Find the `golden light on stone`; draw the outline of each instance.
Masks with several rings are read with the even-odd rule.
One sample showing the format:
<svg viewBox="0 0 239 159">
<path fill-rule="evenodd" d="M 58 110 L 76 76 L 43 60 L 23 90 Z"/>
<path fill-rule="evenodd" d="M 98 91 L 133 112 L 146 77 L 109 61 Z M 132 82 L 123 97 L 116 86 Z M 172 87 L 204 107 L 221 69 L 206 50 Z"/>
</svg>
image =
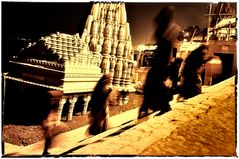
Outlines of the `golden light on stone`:
<svg viewBox="0 0 239 159">
<path fill-rule="evenodd" d="M 16 59 L 16 61 L 9 62 L 15 66 L 19 66 L 24 62 L 24 69 L 17 71 L 22 72 L 19 76 L 25 79 L 31 80 L 31 84 L 62 91 L 64 95 L 61 100 L 58 109 L 58 121 L 60 121 L 64 103 L 69 97 L 69 102 L 71 103 L 67 119 L 72 120 L 72 115 L 75 103 L 79 93 L 86 93 L 86 98 L 84 106 L 84 114 L 90 98 L 89 93 L 93 91 L 96 84 L 102 75 L 106 73 L 111 76 L 111 86 L 117 90 L 126 92 L 135 91 L 134 87 L 131 84 L 135 69 L 135 61 L 133 61 L 133 50 L 130 32 L 130 26 L 127 19 L 125 4 L 121 2 L 97 2 L 93 4 L 90 15 L 88 15 L 82 35 L 77 34 L 73 35 L 57 32 L 41 38 L 36 44 L 30 44 L 27 48 L 23 48 L 23 52 L 33 48 L 38 45 L 44 48 L 33 50 L 38 54 L 43 54 L 42 50 L 47 49 L 51 50 L 52 55 L 49 55 L 49 59 L 53 55 L 57 57 L 55 60 L 47 59 L 42 60 L 39 56 L 26 57 L 26 59 Z M 123 104 L 128 102 L 128 96 L 118 97 L 123 100 L 119 102 Z M 26 71 L 35 69 L 39 71 L 32 74 Z M 42 79 L 39 84 L 39 79 Z M 23 79 L 22 82 L 26 82 Z"/>
<path fill-rule="evenodd" d="M 91 45 L 95 45 L 95 41 L 98 38 L 98 44 L 101 45 L 101 52 L 100 52 L 102 56 L 101 67 L 103 73 L 109 73 L 112 77 L 112 86 L 118 86 L 125 87 L 125 81 L 127 76 L 130 79 L 129 75 L 133 73 L 128 73 L 126 77 L 128 70 L 134 70 L 130 67 L 134 66 L 132 59 L 133 54 L 132 49 L 132 45 L 130 31 L 130 26 L 127 20 L 127 16 L 126 11 L 125 4 L 120 2 L 118 3 L 103 3 L 97 2 L 93 4 L 92 11 L 87 20 L 86 29 L 89 29 L 89 26 L 93 27 L 92 30 L 97 30 L 95 23 L 98 23 L 98 37 L 95 35 L 96 31 L 91 31 L 89 35 L 95 39 L 91 43 Z M 91 22 L 93 24 L 88 24 Z"/>
</svg>

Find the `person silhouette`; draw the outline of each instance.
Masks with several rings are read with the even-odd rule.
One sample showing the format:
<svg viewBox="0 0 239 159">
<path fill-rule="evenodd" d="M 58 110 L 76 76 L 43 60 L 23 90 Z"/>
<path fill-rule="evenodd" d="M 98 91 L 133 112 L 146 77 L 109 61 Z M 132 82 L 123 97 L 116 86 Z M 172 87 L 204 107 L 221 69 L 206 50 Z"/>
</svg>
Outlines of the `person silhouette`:
<svg viewBox="0 0 239 159">
<path fill-rule="evenodd" d="M 90 120 L 89 133 L 93 135 L 95 135 L 107 130 L 109 127 L 108 121 L 109 115 L 109 110 L 108 106 L 111 102 L 110 99 L 110 95 L 112 91 L 112 89 L 110 86 L 111 78 L 108 74 L 104 74 L 98 82 L 95 88 L 92 96 L 90 101 L 89 102 L 90 113 L 89 116 Z"/>
<path fill-rule="evenodd" d="M 201 93 L 202 91 L 202 83 L 201 74 L 204 70 L 205 68 L 205 64 L 213 58 L 213 56 L 209 56 L 208 53 L 208 46 L 203 44 L 197 48 L 190 53 L 185 60 L 182 66 L 180 76 L 180 81 L 178 86 L 179 90 L 179 95 L 177 99 L 178 100 L 187 99 L 195 96 Z"/>
<path fill-rule="evenodd" d="M 150 64 L 150 68 L 147 75 L 144 87 L 144 97 L 142 105 L 140 106 L 138 118 L 139 119 L 143 117 L 148 114 L 148 110 L 150 109 L 154 112 L 160 110 L 160 114 L 159 115 L 171 110 L 169 102 L 172 98 L 171 96 L 172 82 L 169 77 L 169 73 L 167 69 L 170 61 L 171 56 L 172 44 L 176 39 L 181 29 L 178 25 L 173 22 L 175 12 L 175 8 L 172 6 L 167 6 L 162 8 L 157 15 L 154 20 L 156 27 L 155 34 L 154 34 L 157 41 L 157 46 Z"/>
</svg>

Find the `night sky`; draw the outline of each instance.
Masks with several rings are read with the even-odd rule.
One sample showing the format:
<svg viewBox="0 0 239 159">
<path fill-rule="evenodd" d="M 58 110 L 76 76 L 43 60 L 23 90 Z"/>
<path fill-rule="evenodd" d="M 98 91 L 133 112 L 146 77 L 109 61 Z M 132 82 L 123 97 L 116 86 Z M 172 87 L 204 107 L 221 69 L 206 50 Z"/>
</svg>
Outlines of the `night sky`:
<svg viewBox="0 0 239 159">
<path fill-rule="evenodd" d="M 77 32 L 82 32 L 84 26 L 85 20 L 90 11 L 91 7 L 90 2 L 75 3 L 75 2 L 68 3 L 62 2 L 54 3 L 46 2 L 42 3 L 32 2 L 2 2 L 2 30 L 3 36 L 24 36 L 28 37 L 35 36 L 35 37 L 47 35 L 50 33 L 57 32 L 57 31 L 65 33 L 74 34 Z M 207 17 L 203 15 L 208 13 L 208 9 L 209 3 L 173 3 L 167 2 L 162 3 L 130 2 L 126 2 L 126 8 L 128 20 L 130 24 L 131 33 L 133 40 L 133 45 L 147 42 L 151 42 L 151 38 L 153 29 L 152 22 L 154 17 L 162 7 L 170 4 L 176 7 L 176 15 L 175 19 L 178 24 L 184 29 L 191 25 L 199 25 L 201 29 L 205 28 L 207 25 Z"/>
<path fill-rule="evenodd" d="M 74 34 L 78 32 L 81 36 L 85 23 L 86 19 L 90 12 L 92 3 L 88 2 L 72 2 L 68 3 L 64 2 L 33 2 L 2 2 L 2 26 L 2 64 L 4 65 L 16 51 L 16 44 L 11 41 L 12 38 L 17 38 L 38 39 L 42 36 L 46 36 L 51 33 L 55 33 L 58 31 L 62 33 Z M 207 26 L 207 17 L 203 15 L 208 13 L 209 3 L 186 3 L 182 2 L 178 3 L 165 2 L 161 3 L 152 2 L 148 3 L 144 2 L 126 2 L 127 20 L 130 24 L 130 30 L 132 38 L 132 42 L 134 46 L 141 44 L 153 42 L 152 35 L 154 30 L 152 21 L 161 8 L 167 5 L 172 5 L 176 7 L 176 14 L 175 21 L 184 29 L 192 25 L 198 25 L 202 29 Z"/>
</svg>

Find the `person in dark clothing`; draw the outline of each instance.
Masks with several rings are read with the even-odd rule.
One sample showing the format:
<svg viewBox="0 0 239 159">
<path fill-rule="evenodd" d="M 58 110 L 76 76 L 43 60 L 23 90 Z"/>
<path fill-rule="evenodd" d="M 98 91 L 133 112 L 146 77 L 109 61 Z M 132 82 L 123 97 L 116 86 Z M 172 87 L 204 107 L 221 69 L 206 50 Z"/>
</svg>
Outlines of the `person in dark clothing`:
<svg viewBox="0 0 239 159">
<path fill-rule="evenodd" d="M 179 88 L 179 95 L 178 99 L 187 99 L 195 96 L 201 93 L 202 92 L 201 87 L 202 89 L 202 84 L 201 73 L 204 71 L 206 62 L 210 61 L 213 57 L 207 55 L 208 50 L 208 46 L 203 44 L 197 48 L 189 54 L 187 58 L 185 60 L 183 65 L 181 74 Z"/>
<path fill-rule="evenodd" d="M 101 79 L 98 82 L 95 88 L 92 96 L 90 102 L 89 100 L 90 116 L 89 114 L 90 120 L 89 134 L 95 135 L 100 133 L 108 129 L 109 125 L 108 123 L 109 111 L 108 106 L 110 102 L 110 94 L 112 91 L 112 90 L 110 87 L 109 88 L 111 79 L 109 75 L 103 75 Z"/>
<path fill-rule="evenodd" d="M 138 119 L 143 117 L 148 113 L 148 109 L 155 111 L 153 112 L 160 110 L 162 114 L 170 110 L 171 109 L 169 103 L 170 99 L 172 99 L 171 94 L 171 90 L 170 86 L 172 81 L 169 80 L 169 75 L 167 69 L 170 59 L 171 55 L 172 45 L 178 34 L 180 29 L 180 27 L 173 22 L 175 8 L 171 6 L 167 6 L 160 10 L 159 14 L 155 17 L 154 21 L 156 25 L 155 37 L 157 41 L 157 48 L 154 53 L 153 59 L 152 59 L 150 64 L 151 66 L 148 72 L 145 83 L 144 88 L 144 98 L 143 103 L 140 108 L 139 111 Z"/>
<path fill-rule="evenodd" d="M 178 57 L 174 59 L 170 64 L 167 70 L 168 70 L 169 74 L 169 77 L 172 81 L 172 93 L 173 95 L 178 93 L 177 85 L 180 80 L 179 75 L 179 71 L 181 64 L 183 61 L 183 59 L 179 57 Z"/>
</svg>

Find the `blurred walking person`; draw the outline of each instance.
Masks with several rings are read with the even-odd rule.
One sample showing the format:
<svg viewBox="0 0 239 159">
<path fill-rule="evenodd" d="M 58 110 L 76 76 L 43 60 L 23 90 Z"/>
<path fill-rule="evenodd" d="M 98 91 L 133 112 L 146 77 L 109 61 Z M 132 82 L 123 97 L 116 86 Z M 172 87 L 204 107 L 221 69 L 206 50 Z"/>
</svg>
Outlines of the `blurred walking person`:
<svg viewBox="0 0 239 159">
<path fill-rule="evenodd" d="M 201 93 L 202 91 L 202 82 L 201 75 L 205 69 L 205 64 L 213 58 L 213 57 L 208 55 L 208 46 L 203 44 L 191 52 L 185 60 L 182 65 L 182 70 L 180 74 L 181 74 L 179 88 L 179 96 L 177 100 L 187 99 L 195 96 Z"/>
<path fill-rule="evenodd" d="M 62 123 L 63 122 L 58 123 L 57 118 L 58 120 L 58 108 L 59 102 L 63 94 L 61 91 L 48 91 L 48 95 L 49 99 L 48 98 L 49 104 L 49 112 L 46 118 L 43 120 L 42 124 L 43 132 L 44 130 L 45 140 L 44 147 L 42 155 L 45 156 L 46 156 L 50 155 L 49 150 L 49 149 L 54 147 L 53 144 L 53 138 L 60 133 L 68 131 L 69 129 L 66 124 Z M 57 142 L 59 142 L 58 140 Z"/>
<path fill-rule="evenodd" d="M 95 135 L 107 130 L 109 127 L 108 118 L 109 120 L 109 110 L 108 105 L 111 104 L 112 101 L 111 94 L 113 92 L 111 87 L 110 86 L 111 79 L 109 75 L 103 75 L 101 79 L 98 82 L 95 88 L 92 96 L 90 102 L 89 100 L 90 115 L 89 113 L 90 121 L 89 134 Z"/>
<path fill-rule="evenodd" d="M 148 72 L 144 87 L 144 98 L 143 103 L 140 108 L 138 118 L 141 118 L 148 114 L 148 109 L 152 109 L 154 112 L 160 110 L 160 114 L 162 114 L 170 110 L 171 110 L 169 102 L 172 98 L 171 89 L 172 91 L 172 81 L 169 76 L 169 73 L 167 69 L 170 61 L 171 56 L 172 44 L 176 39 L 181 29 L 178 25 L 173 22 L 175 12 L 175 8 L 171 6 L 168 6 L 161 9 L 157 16 L 155 17 L 154 21 L 156 25 L 155 37 L 157 41 L 157 49 L 155 50 L 153 59 L 151 61 L 150 68 Z"/>
</svg>

